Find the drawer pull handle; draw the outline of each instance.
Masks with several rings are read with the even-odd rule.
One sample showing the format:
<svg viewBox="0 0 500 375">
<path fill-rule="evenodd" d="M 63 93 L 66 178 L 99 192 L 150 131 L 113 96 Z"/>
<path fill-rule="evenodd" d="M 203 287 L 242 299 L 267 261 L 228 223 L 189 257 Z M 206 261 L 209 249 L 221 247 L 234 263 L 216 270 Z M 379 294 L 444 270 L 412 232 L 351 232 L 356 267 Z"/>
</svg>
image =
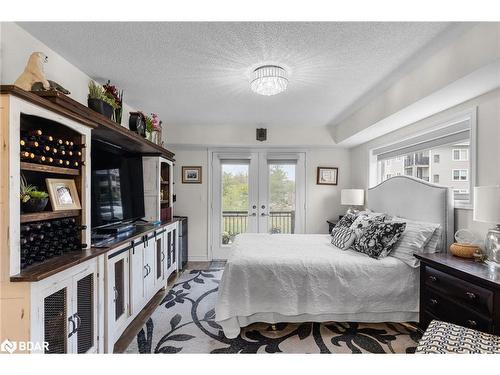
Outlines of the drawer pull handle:
<svg viewBox="0 0 500 375">
<path fill-rule="evenodd" d="M 429 280 L 432 282 L 436 282 L 437 280 L 437 278 L 436 277 L 431 275 L 430 277 L 429 275 Z"/>
<path fill-rule="evenodd" d="M 432 298 L 431 300 L 430 298 L 430 302 L 432 306 L 434 306 L 438 304 L 438 301 L 437 300 Z"/>
<path fill-rule="evenodd" d="M 477 297 L 475 293 L 470 292 L 466 292 L 467 297 L 471 300 L 475 300 Z"/>
<path fill-rule="evenodd" d="M 477 322 L 474 320 L 467 320 L 467 325 L 472 328 L 478 327 L 477 326 Z"/>
</svg>

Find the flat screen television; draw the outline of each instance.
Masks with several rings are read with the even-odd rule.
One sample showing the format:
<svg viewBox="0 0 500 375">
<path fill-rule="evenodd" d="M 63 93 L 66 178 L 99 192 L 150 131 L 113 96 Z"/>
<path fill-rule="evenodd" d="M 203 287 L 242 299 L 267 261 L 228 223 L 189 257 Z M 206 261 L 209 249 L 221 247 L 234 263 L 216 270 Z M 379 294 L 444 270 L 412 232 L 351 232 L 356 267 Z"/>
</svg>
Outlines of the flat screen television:
<svg viewBox="0 0 500 375">
<path fill-rule="evenodd" d="M 129 154 L 119 148 L 109 144 L 93 140 L 91 152 L 91 218 L 92 228 L 102 227 L 113 223 L 128 222 L 145 216 L 144 200 L 142 156 Z"/>
</svg>

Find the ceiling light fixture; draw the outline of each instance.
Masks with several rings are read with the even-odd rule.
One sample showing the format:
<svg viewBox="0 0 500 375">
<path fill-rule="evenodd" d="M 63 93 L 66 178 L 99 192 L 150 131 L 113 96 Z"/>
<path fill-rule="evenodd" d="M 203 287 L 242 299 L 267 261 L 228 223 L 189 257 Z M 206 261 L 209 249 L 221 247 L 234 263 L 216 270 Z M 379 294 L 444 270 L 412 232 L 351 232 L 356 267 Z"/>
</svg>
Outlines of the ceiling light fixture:
<svg viewBox="0 0 500 375">
<path fill-rule="evenodd" d="M 253 79 L 250 84 L 252 90 L 256 93 L 260 95 L 270 96 L 278 94 L 286 90 L 288 84 L 288 80 L 286 71 L 282 67 L 273 65 L 264 65 L 266 66 L 261 66 L 255 69 L 253 73 Z"/>
</svg>

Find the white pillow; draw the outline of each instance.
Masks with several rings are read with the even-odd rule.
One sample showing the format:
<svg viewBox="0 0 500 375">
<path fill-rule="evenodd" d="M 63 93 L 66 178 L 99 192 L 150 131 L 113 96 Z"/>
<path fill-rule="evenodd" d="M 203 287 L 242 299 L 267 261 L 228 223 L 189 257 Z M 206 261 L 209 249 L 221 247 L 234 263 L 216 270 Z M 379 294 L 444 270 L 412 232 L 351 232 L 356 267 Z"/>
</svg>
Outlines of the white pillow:
<svg viewBox="0 0 500 375">
<path fill-rule="evenodd" d="M 442 251 L 442 236 L 443 230 L 442 232 L 442 227 L 439 225 L 436 229 L 431 237 L 428 242 L 424 245 L 424 249 L 423 252 L 426 253 L 434 253 Z"/>
<path fill-rule="evenodd" d="M 397 217 L 394 217 L 392 221 L 399 222 L 407 222 L 406 228 L 401 237 L 394 247 L 392 251 L 389 255 L 399 259 L 410 266 L 415 268 L 419 266 L 419 261 L 413 255 L 414 253 L 425 253 L 429 243 L 435 232 L 440 228 L 440 224 L 413 221 Z"/>
<path fill-rule="evenodd" d="M 354 232 L 352 229 L 344 227 L 333 228 L 331 235 L 332 235 L 331 243 L 338 248 L 342 250 L 346 250 L 350 248 L 354 241 L 356 237 Z"/>
</svg>

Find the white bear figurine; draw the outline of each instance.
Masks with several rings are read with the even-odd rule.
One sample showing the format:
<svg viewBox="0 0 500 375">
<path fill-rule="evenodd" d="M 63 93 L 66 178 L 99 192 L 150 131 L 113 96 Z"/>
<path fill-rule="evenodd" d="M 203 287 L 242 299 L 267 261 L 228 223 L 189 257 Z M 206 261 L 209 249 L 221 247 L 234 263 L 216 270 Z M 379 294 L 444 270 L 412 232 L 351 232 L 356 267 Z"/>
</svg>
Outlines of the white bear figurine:
<svg viewBox="0 0 500 375">
<path fill-rule="evenodd" d="M 43 64 L 47 63 L 48 57 L 44 53 L 40 52 L 35 52 L 31 54 L 23 73 L 20 76 L 15 82 L 14 85 L 22 89 L 27 91 L 31 91 L 33 84 L 39 82 L 42 84 L 44 89 L 47 90 L 51 87 L 48 81 L 45 77 L 44 68 Z"/>
</svg>

